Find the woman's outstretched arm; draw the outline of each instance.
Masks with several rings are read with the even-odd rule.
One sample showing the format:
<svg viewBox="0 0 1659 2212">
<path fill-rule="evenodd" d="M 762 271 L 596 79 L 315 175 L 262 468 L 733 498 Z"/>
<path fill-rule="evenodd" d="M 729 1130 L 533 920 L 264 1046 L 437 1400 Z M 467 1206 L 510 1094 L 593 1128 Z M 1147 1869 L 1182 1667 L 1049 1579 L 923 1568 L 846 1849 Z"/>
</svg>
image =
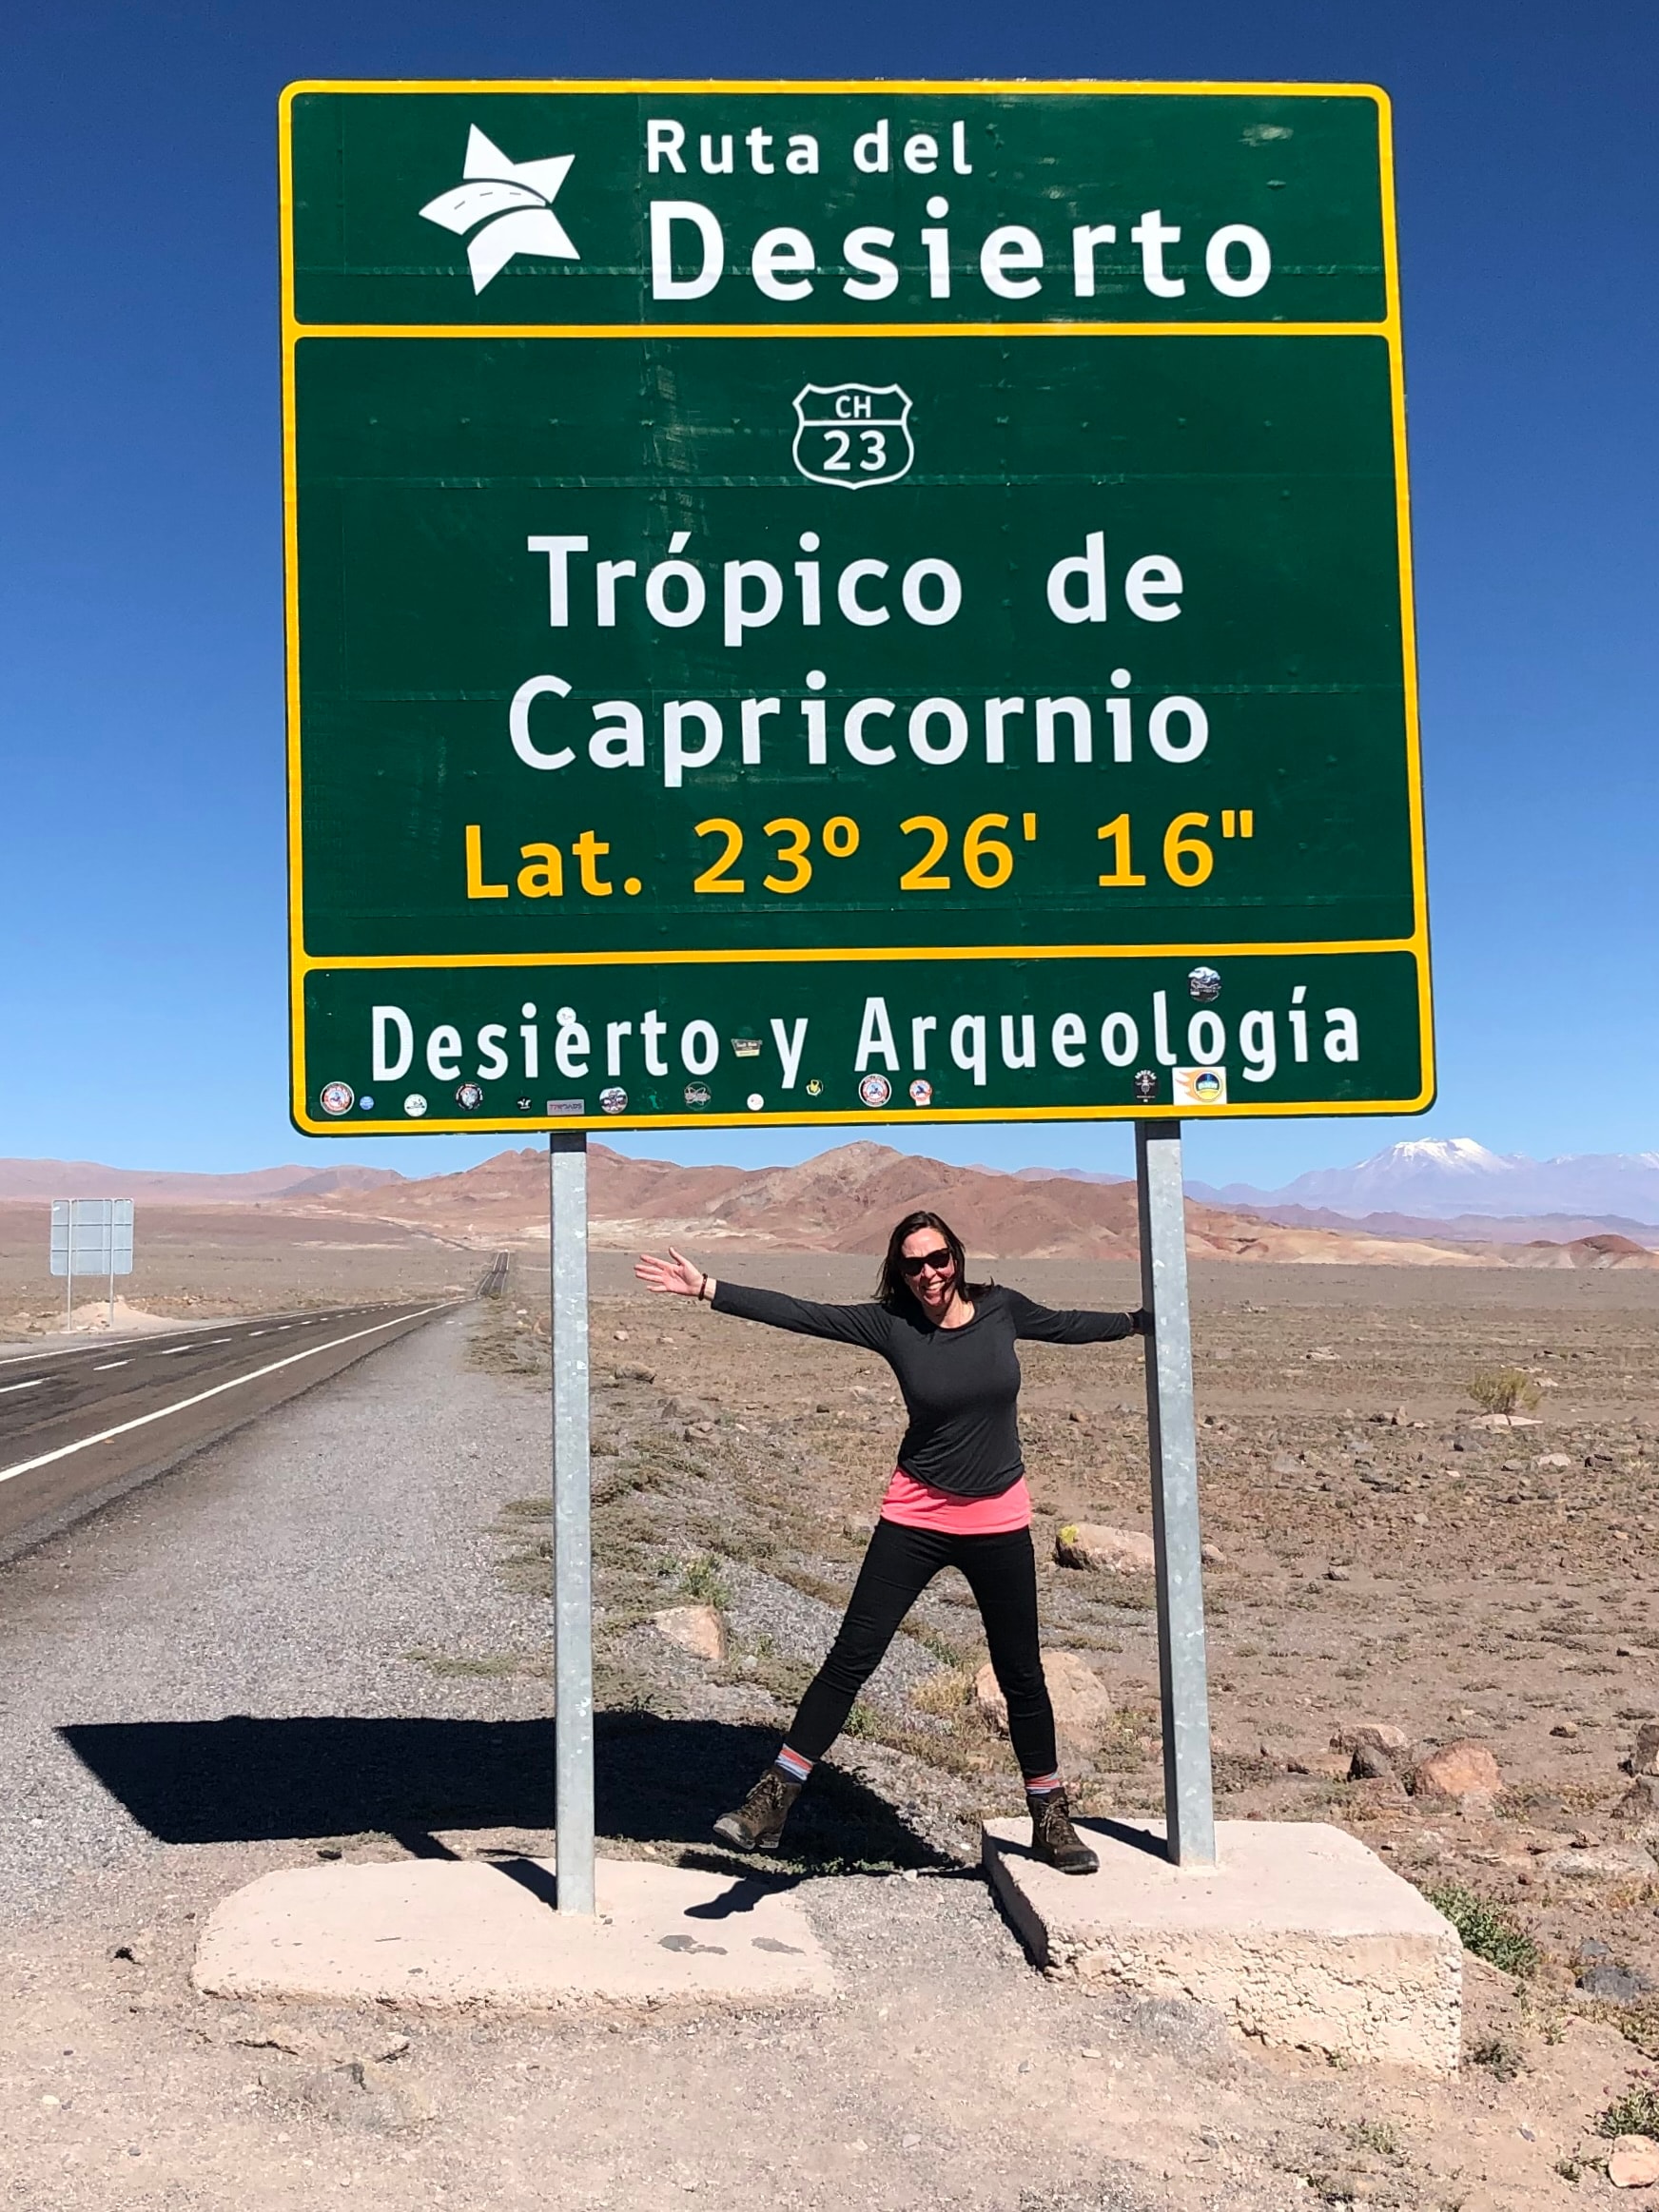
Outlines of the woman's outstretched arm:
<svg viewBox="0 0 1659 2212">
<path fill-rule="evenodd" d="M 824 1304 L 794 1298 L 785 1293 L 718 1281 L 671 1247 L 668 1260 L 643 1253 L 635 1264 L 635 1276 L 654 1291 L 706 1299 L 716 1310 L 817 1338 L 884 1349 L 891 1335 L 891 1319 L 883 1307 L 872 1303 L 847 1306 Z"/>
<path fill-rule="evenodd" d="M 1151 1332 L 1150 1316 L 1141 1310 L 1129 1313 L 1081 1310 L 1050 1310 L 1012 1290 L 1008 1293 L 1018 1339 L 1075 1345 L 1121 1340 L 1131 1335 L 1145 1335 Z"/>
</svg>

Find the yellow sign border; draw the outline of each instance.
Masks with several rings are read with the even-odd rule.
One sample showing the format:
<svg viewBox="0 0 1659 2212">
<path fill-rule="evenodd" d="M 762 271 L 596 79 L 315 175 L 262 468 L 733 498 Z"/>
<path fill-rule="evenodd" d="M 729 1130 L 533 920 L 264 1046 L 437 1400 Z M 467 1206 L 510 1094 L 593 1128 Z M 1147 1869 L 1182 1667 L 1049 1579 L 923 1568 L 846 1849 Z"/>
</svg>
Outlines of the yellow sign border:
<svg viewBox="0 0 1659 2212">
<path fill-rule="evenodd" d="M 511 967 L 952 959 L 1013 960 L 1408 952 L 1416 958 L 1423 1084 L 1412 1100 L 1234 1105 L 1215 1113 L 1215 1119 L 1423 1112 L 1435 1099 L 1435 1080 L 1404 389 L 1391 104 L 1387 91 L 1368 83 L 1060 80 L 322 80 L 289 83 L 279 99 L 280 228 L 291 1059 L 291 1119 L 306 1135 L 537 1133 L 555 1127 L 593 1130 L 847 1124 L 847 1112 L 687 1116 L 534 1116 L 516 1119 L 318 1121 L 306 1112 L 304 982 L 321 970 Z M 871 336 L 940 339 L 991 337 L 1380 337 L 1388 347 L 1393 419 L 1414 926 L 1409 939 L 1183 946 L 814 948 L 805 951 L 329 957 L 309 954 L 303 941 L 295 366 L 297 346 L 307 339 L 622 339 L 647 335 L 674 339 Z M 295 100 L 312 94 L 456 95 L 643 93 L 1014 96 L 1361 98 L 1376 105 L 1386 313 L 1379 321 L 1355 323 L 1045 321 L 1039 323 L 606 324 L 303 325 L 295 316 L 291 120 Z M 1102 1120 L 1186 1117 L 1174 1107 L 932 1109 L 927 1121 Z"/>
</svg>

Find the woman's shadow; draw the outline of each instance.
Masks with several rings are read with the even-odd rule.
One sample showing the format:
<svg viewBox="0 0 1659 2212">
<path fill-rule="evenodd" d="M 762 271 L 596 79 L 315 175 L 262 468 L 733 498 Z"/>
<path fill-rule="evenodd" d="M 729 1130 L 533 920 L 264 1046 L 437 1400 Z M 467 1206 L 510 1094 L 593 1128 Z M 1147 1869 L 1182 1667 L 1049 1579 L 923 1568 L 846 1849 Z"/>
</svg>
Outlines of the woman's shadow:
<svg viewBox="0 0 1659 2212">
<path fill-rule="evenodd" d="M 554 1827 L 555 1723 L 550 1719 L 488 1720 L 315 1717 L 264 1719 L 234 1715 L 219 1720 L 70 1724 L 58 1733 L 79 1760 L 145 1830 L 163 1842 L 192 1844 L 389 1835 L 413 1850 L 442 1851 L 430 1838 L 454 1831 Z M 712 1819 L 740 1801 L 776 1750 L 775 1729 L 623 1711 L 599 1714 L 595 1721 L 596 1827 L 599 1836 L 717 1850 L 711 1834 Z M 959 1863 L 927 1843 L 886 1801 L 844 1771 L 825 1766 L 798 1806 L 779 1866 L 798 1872 L 950 1867 Z"/>
</svg>

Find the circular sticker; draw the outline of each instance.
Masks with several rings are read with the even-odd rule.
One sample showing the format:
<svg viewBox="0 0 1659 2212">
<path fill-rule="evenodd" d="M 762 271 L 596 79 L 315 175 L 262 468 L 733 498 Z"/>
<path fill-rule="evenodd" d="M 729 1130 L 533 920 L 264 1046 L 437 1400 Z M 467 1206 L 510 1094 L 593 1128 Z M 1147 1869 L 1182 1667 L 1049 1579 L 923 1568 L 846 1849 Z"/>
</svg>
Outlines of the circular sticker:
<svg viewBox="0 0 1659 2212">
<path fill-rule="evenodd" d="M 918 1107 L 926 1107 L 931 1103 L 933 1095 L 932 1083 L 925 1077 L 918 1077 L 909 1084 L 909 1096 L 912 1103 Z"/>
<path fill-rule="evenodd" d="M 618 1087 L 608 1087 L 600 1092 L 599 1100 L 602 1111 L 609 1115 L 618 1115 L 626 1111 L 628 1103 L 628 1095 L 625 1089 Z"/>
<path fill-rule="evenodd" d="M 484 1093 L 479 1084 L 468 1081 L 459 1086 L 455 1094 L 457 1101 L 466 1111 L 476 1110 L 483 1102 Z"/>
<path fill-rule="evenodd" d="M 1204 1070 L 1198 1074 L 1193 1082 L 1193 1092 L 1196 1098 L 1201 1101 L 1212 1102 L 1219 1100 L 1222 1094 L 1222 1085 L 1219 1077 L 1212 1071 Z"/>
<path fill-rule="evenodd" d="M 869 1108 L 877 1108 L 888 1102 L 891 1096 L 891 1085 L 886 1077 L 878 1073 L 871 1073 L 863 1078 L 858 1087 L 858 1095 L 862 1102 Z"/>
<path fill-rule="evenodd" d="M 351 1086 L 342 1081 L 331 1081 L 323 1086 L 320 1095 L 320 1104 L 324 1113 L 337 1116 L 348 1113 L 355 1102 L 355 1094 Z"/>
<path fill-rule="evenodd" d="M 403 1111 L 406 1117 L 417 1118 L 424 1116 L 428 1110 L 428 1102 L 425 1096 L 420 1094 L 411 1094 L 406 1096 L 403 1102 Z"/>
<path fill-rule="evenodd" d="M 365 1095 L 360 1098 L 359 1103 L 360 1109 L 366 1112 L 373 1111 L 375 1104 L 373 1096 Z"/>
<path fill-rule="evenodd" d="M 691 1082 L 684 1087 L 683 1096 L 685 1105 L 690 1108 L 699 1108 L 706 1107 L 711 1103 L 712 1094 L 709 1085 L 701 1082 Z"/>
<path fill-rule="evenodd" d="M 1189 993 L 1193 999 L 1203 1002 L 1212 1001 L 1219 998 L 1221 987 L 1221 978 L 1212 966 L 1199 965 L 1189 972 L 1188 980 Z"/>
<path fill-rule="evenodd" d="M 760 1112 L 764 1107 L 765 1101 L 762 1094 L 752 1093 L 748 1096 L 746 1103 L 748 1110 L 751 1112 Z"/>
</svg>

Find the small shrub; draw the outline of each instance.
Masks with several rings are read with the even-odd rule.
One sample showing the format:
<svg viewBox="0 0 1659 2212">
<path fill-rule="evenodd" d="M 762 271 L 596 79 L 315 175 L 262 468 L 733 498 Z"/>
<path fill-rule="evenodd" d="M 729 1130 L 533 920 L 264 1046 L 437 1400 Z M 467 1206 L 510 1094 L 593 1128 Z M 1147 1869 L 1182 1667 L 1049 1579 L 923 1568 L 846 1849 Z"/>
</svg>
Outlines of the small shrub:
<svg viewBox="0 0 1659 2212">
<path fill-rule="evenodd" d="M 1542 1959 L 1538 1946 L 1498 1907 L 1459 1884 L 1446 1884 L 1425 1891 L 1428 1901 L 1454 1926 L 1465 1950 L 1498 1969 L 1524 1978 L 1535 1972 Z"/>
<path fill-rule="evenodd" d="M 1557 2176 L 1570 2183 L 1575 2183 L 1582 2178 L 1583 2168 L 1578 2161 L 1571 2157 L 1565 2157 L 1556 2162 L 1552 2169 Z"/>
<path fill-rule="evenodd" d="M 1507 1415 L 1530 1410 L 1539 1403 L 1542 1394 L 1538 1384 L 1525 1371 L 1514 1367 L 1479 1372 L 1472 1379 L 1469 1387 L 1471 1397 L 1485 1412 Z"/>
<path fill-rule="evenodd" d="M 1659 2090 L 1652 2081 L 1639 2082 L 1603 2111 L 1596 2123 L 1597 2131 L 1603 2136 L 1640 2135 L 1659 2140 Z"/>
<path fill-rule="evenodd" d="M 961 1713 L 967 1702 L 972 1687 L 972 1677 L 964 1670 L 953 1668 L 939 1671 L 924 1678 L 910 1693 L 910 1703 L 919 1710 L 943 1717 L 951 1717 Z"/>
<path fill-rule="evenodd" d="M 707 1554 L 696 1556 L 684 1564 L 679 1575 L 680 1587 L 693 1601 L 723 1610 L 729 1609 L 732 1601 L 730 1591 L 719 1572 L 719 1562 Z"/>
<path fill-rule="evenodd" d="M 1405 2154 L 1399 2140 L 1392 2126 L 1384 2121 L 1365 2121 L 1354 2124 L 1348 2130 L 1348 2142 L 1353 2148 L 1373 2153 L 1397 2163 L 1403 2162 Z"/>
<path fill-rule="evenodd" d="M 1510 2083 L 1517 2079 L 1524 2069 L 1524 2060 L 1518 2047 L 1500 2037 L 1491 2037 L 1473 2047 L 1469 2054 L 1470 2063 L 1487 2068 L 1501 2083 Z"/>
</svg>

